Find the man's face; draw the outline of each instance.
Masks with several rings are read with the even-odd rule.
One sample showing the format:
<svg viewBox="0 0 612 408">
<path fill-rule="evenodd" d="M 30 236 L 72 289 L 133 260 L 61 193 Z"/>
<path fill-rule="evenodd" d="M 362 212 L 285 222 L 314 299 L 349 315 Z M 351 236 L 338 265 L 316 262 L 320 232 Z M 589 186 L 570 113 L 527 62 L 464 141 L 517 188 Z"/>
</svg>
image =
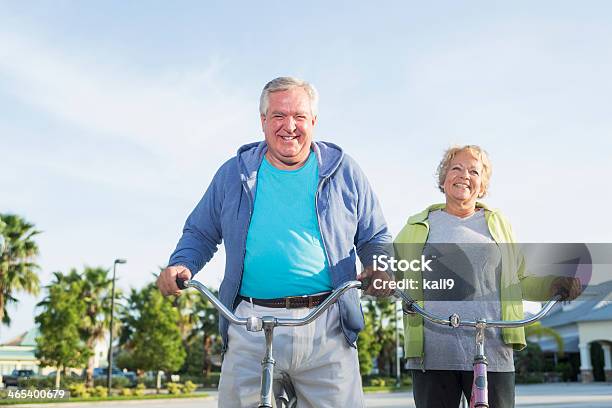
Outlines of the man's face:
<svg viewBox="0 0 612 408">
<path fill-rule="evenodd" d="M 268 147 L 266 157 L 271 164 L 280 169 L 293 169 L 301 167 L 309 155 L 316 118 L 312 113 L 309 96 L 303 88 L 298 87 L 283 91 L 270 93 L 268 108 L 265 116 L 261 115 L 262 127 Z"/>
</svg>

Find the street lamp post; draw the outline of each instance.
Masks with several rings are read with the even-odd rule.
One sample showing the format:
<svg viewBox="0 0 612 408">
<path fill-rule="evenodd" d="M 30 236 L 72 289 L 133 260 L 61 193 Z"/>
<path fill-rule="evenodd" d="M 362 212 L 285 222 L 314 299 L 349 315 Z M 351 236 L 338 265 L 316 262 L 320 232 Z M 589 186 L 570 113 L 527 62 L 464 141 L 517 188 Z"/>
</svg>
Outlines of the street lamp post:
<svg viewBox="0 0 612 408">
<path fill-rule="evenodd" d="M 115 259 L 113 265 L 113 276 L 112 280 L 111 301 L 111 314 L 109 332 L 110 342 L 109 340 L 108 359 L 107 386 L 109 395 L 111 394 L 112 376 L 112 366 L 113 362 L 112 355 L 113 331 L 114 309 L 115 287 L 116 264 L 125 264 L 127 261 L 124 259 Z"/>
</svg>

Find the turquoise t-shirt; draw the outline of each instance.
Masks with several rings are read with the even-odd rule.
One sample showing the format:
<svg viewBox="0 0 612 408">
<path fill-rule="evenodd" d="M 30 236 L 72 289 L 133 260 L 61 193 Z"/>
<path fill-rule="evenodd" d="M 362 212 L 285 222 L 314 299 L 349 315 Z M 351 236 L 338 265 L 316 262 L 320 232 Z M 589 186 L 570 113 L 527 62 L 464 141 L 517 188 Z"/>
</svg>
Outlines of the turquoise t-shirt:
<svg viewBox="0 0 612 408">
<path fill-rule="evenodd" d="M 247 236 L 243 278 L 240 292 L 242 296 L 265 299 L 312 294 L 332 290 L 328 265 L 316 214 L 315 197 L 318 184 L 318 167 L 314 153 L 310 155 L 304 166 L 296 170 L 281 170 L 274 167 L 264 157 L 257 176 L 257 189 L 253 212 Z"/>
</svg>

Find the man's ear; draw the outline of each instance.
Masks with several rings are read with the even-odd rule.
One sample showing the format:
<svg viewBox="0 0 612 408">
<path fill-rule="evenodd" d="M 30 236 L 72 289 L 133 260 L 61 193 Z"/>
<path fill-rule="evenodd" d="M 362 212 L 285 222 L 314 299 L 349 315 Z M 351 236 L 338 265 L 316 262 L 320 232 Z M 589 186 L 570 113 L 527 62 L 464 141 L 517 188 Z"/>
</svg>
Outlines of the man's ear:
<svg viewBox="0 0 612 408">
<path fill-rule="evenodd" d="M 312 119 L 312 124 L 313 128 L 315 126 L 317 122 L 318 116 L 314 115 Z"/>
<path fill-rule="evenodd" d="M 262 131 L 264 131 L 264 125 L 266 118 L 266 116 L 262 114 L 261 113 L 260 118 L 262 127 Z"/>
</svg>

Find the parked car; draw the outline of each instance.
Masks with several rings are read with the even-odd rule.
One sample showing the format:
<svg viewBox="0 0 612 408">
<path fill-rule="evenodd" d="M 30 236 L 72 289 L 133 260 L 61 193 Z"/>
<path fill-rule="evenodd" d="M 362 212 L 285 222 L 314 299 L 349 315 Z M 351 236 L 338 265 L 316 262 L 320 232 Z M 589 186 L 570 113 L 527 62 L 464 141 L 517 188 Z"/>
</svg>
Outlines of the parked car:
<svg viewBox="0 0 612 408">
<path fill-rule="evenodd" d="M 3 376 L 3 382 L 6 387 L 13 386 L 17 387 L 19 384 L 19 380 L 22 379 L 26 380 L 36 376 L 35 372 L 32 370 L 18 369 L 14 369 L 12 374 L 7 376 Z"/>
<path fill-rule="evenodd" d="M 81 377 L 80 375 L 75 373 L 75 372 L 70 371 L 68 375 L 69 378 L 76 379 L 80 379 Z M 48 377 L 55 378 L 56 374 L 56 371 L 52 371 L 46 375 Z M 62 372 L 60 373 L 62 378 L 66 378 L 66 375 Z"/>
<path fill-rule="evenodd" d="M 136 374 L 133 372 L 128 372 L 130 371 L 125 372 L 117 368 L 112 368 L 112 378 L 127 378 L 132 385 L 136 384 L 137 378 Z M 108 368 L 94 368 L 93 375 L 93 379 L 103 378 L 107 378 Z"/>
</svg>

